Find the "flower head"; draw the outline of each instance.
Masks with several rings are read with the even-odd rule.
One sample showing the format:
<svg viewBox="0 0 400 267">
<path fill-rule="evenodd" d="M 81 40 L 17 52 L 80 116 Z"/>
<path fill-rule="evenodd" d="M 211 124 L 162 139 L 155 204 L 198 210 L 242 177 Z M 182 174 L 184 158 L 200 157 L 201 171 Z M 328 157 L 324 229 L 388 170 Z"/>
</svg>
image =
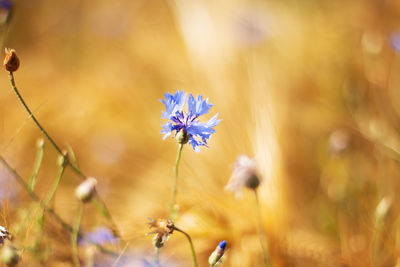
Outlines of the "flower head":
<svg viewBox="0 0 400 267">
<path fill-rule="evenodd" d="M 148 235 L 155 234 L 153 241 L 154 246 L 159 248 L 163 246 L 165 242 L 169 239 L 170 234 L 172 234 L 175 229 L 174 223 L 170 220 L 166 219 L 160 219 L 154 220 L 150 218 L 148 224 L 150 228 L 157 228 L 153 231 L 146 234 Z"/>
<path fill-rule="evenodd" d="M 245 155 L 238 156 L 235 166 L 230 179 L 228 183 L 225 188 L 226 190 L 235 192 L 235 196 L 240 196 L 242 192 L 241 192 L 243 187 L 247 187 L 247 188 L 255 190 L 259 186 L 260 182 L 260 177 L 255 160 Z"/>
<path fill-rule="evenodd" d="M 182 144 L 189 142 L 197 153 L 200 151 L 200 146 L 207 146 L 207 141 L 215 131 L 213 128 L 221 121 L 217 119 L 218 113 L 215 115 L 205 123 L 198 121 L 198 117 L 207 113 L 213 105 L 210 103 L 200 95 L 195 98 L 191 93 L 187 99 L 185 92 L 177 90 L 174 95 L 170 93 L 165 93 L 165 99 L 160 101 L 165 105 L 166 111 L 162 111 L 162 118 L 170 120 L 163 125 L 161 131 L 164 135 L 163 140 L 169 136 L 175 131 L 175 135 L 180 133 L 178 142 Z M 186 100 L 187 104 L 187 112 L 182 111 Z"/>
</svg>

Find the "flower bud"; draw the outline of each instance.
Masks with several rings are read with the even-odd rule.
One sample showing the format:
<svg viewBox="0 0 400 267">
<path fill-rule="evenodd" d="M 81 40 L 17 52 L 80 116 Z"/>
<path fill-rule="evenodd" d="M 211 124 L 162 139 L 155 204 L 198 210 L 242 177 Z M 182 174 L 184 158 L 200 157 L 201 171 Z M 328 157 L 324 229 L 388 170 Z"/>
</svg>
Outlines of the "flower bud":
<svg viewBox="0 0 400 267">
<path fill-rule="evenodd" d="M 36 143 L 37 147 L 40 148 L 44 148 L 45 142 L 43 138 L 39 138 Z"/>
<path fill-rule="evenodd" d="M 65 167 L 68 161 L 68 153 L 67 151 L 63 151 L 63 154 L 58 157 L 57 162 L 58 166 L 63 167 Z"/>
<path fill-rule="evenodd" d="M 14 49 L 6 48 L 5 49 L 5 53 L 6 55 L 3 64 L 4 65 L 6 70 L 10 72 L 15 72 L 19 67 L 20 63 L 19 58 L 18 58 Z"/>
<path fill-rule="evenodd" d="M 15 248 L 10 246 L 6 246 L 2 248 L 1 255 L 1 260 L 5 265 L 9 267 L 16 266 L 19 260 L 19 256 Z"/>
<path fill-rule="evenodd" d="M 210 266 L 215 266 L 220 260 L 224 253 L 226 246 L 226 241 L 221 241 L 219 244 L 210 256 L 208 261 Z"/>
<path fill-rule="evenodd" d="M 389 197 L 384 197 L 379 203 L 376 208 L 375 211 L 375 215 L 376 219 L 384 219 L 387 215 L 392 205 L 392 199 Z"/>
<path fill-rule="evenodd" d="M 181 129 L 176 135 L 175 137 L 178 143 L 184 145 L 182 144 L 186 144 L 189 140 L 189 137 L 187 133 L 184 129 Z"/>
<path fill-rule="evenodd" d="M 95 192 L 97 181 L 95 178 L 91 177 L 88 178 L 78 186 L 75 192 L 76 197 L 80 200 L 85 203 L 91 200 Z"/>
</svg>

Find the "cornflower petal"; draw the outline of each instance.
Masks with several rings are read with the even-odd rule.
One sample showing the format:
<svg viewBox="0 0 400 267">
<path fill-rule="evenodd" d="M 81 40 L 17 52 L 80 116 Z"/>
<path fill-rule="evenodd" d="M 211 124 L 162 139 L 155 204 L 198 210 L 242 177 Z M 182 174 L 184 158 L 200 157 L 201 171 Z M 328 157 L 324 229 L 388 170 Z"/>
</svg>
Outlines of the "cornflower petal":
<svg viewBox="0 0 400 267">
<path fill-rule="evenodd" d="M 216 114 L 206 123 L 207 127 L 214 127 L 221 121 L 223 120 L 219 120 L 217 119 L 218 113 Z"/>
<path fill-rule="evenodd" d="M 188 110 L 190 115 L 197 116 L 197 117 L 202 115 L 208 113 L 209 109 L 214 105 L 208 103 L 208 98 L 204 100 L 203 101 L 203 97 L 200 95 L 199 94 L 195 100 L 192 94 L 190 94 L 187 103 L 188 101 Z"/>
<path fill-rule="evenodd" d="M 162 125 L 162 128 L 161 133 L 163 133 L 164 134 L 163 139 L 164 140 L 169 136 L 171 135 L 173 130 L 172 129 L 173 127 L 171 122 L 169 122 Z"/>
<path fill-rule="evenodd" d="M 191 144 L 193 148 L 195 151 L 195 152 L 199 153 L 200 151 L 200 150 L 199 146 L 202 145 L 200 142 L 193 138 L 190 138 L 189 140 L 189 144 Z"/>
<path fill-rule="evenodd" d="M 172 115 L 173 117 L 177 111 L 182 111 L 186 99 L 186 95 L 182 90 L 180 93 L 178 89 L 173 96 L 171 93 L 166 93 L 164 94 L 165 98 L 165 100 L 159 100 L 165 105 L 166 111 L 162 111 L 162 117 L 168 119 L 170 119 Z"/>
</svg>

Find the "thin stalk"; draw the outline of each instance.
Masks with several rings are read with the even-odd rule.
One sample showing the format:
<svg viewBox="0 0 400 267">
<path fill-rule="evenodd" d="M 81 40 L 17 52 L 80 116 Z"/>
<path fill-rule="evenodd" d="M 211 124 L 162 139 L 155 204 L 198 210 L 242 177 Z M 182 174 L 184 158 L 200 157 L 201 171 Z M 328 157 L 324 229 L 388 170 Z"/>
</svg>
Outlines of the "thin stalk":
<svg viewBox="0 0 400 267">
<path fill-rule="evenodd" d="M 254 207 L 256 216 L 258 235 L 259 235 L 260 243 L 262 249 L 264 265 L 266 267 L 271 267 L 268 257 L 266 240 L 265 239 L 265 234 L 263 228 L 262 220 L 260 212 L 259 201 L 257 192 L 254 188 L 253 193 L 254 191 Z"/>
<path fill-rule="evenodd" d="M 117 258 L 114 262 L 112 266 L 112 267 L 116 267 L 119 262 L 119 261 L 122 257 L 122 256 L 125 252 L 128 247 L 128 244 L 126 244 L 121 252 Z"/>
<path fill-rule="evenodd" d="M 198 266 L 197 263 L 196 255 L 193 243 L 191 238 L 189 234 L 188 234 L 184 231 L 176 227 L 174 227 L 174 230 L 178 231 L 179 232 L 180 232 L 186 236 L 189 242 L 191 250 L 193 261 L 194 267 L 197 267 Z"/>
<path fill-rule="evenodd" d="M 12 175 L 12 176 L 27 192 L 33 201 L 34 201 L 40 205 L 42 209 L 46 211 L 48 213 L 66 230 L 72 233 L 72 230 L 74 228 L 67 223 L 51 208 L 45 205 L 44 204 L 36 193 L 30 190 L 28 185 L 22 178 L 11 166 L 0 154 L 0 161 Z M 119 256 L 119 254 L 113 251 L 109 250 L 98 244 L 95 244 L 98 249 L 103 253 L 111 255 L 117 257 Z M 79 237 L 81 237 L 85 238 L 85 236 L 80 233 L 79 232 Z M 90 243 L 90 240 L 86 240 L 89 241 Z"/>
<path fill-rule="evenodd" d="M 45 207 L 46 206 L 50 203 L 54 196 L 60 183 L 62 177 L 65 169 L 64 165 L 62 164 L 60 167 L 59 173 L 58 174 L 55 180 L 55 182 L 49 194 L 44 202 Z"/>
<path fill-rule="evenodd" d="M 176 202 L 177 190 L 178 170 L 182 152 L 183 146 L 183 144 L 179 144 L 174 171 L 174 175 L 173 190 L 171 202 L 170 207 L 170 218 L 173 222 L 178 212 L 178 211 L 176 207 L 175 208 Z"/>
<path fill-rule="evenodd" d="M 43 134 L 50 142 L 58 152 L 62 155 L 64 155 L 63 154 L 61 150 L 51 137 L 48 134 L 38 121 L 25 102 L 19 92 L 16 86 L 14 77 L 12 72 L 8 72 L 9 76 L 9 79 L 13 89 L 19 100 L 24 107 L 27 112 L 37 126 Z"/>
<path fill-rule="evenodd" d="M 17 97 L 25 109 L 36 125 L 57 151 L 58 153 L 64 157 L 64 161 L 66 165 L 70 166 L 75 173 L 84 180 L 88 177 L 82 173 L 78 166 L 70 161 L 67 155 L 64 155 L 61 149 L 45 130 L 36 118 L 27 105 L 23 99 L 16 86 L 15 80 L 12 72 L 8 72 L 11 85 Z M 113 220 L 109 211 L 101 197 L 96 193 L 96 200 L 100 203 L 103 216 L 107 219 L 114 229 L 117 237 L 123 242 L 123 240 L 120 234 L 117 229 L 116 225 Z"/>
<path fill-rule="evenodd" d="M 156 247 L 155 249 L 154 262 L 156 266 L 156 267 L 160 266 L 159 261 L 159 252 L 160 248 Z"/>
<path fill-rule="evenodd" d="M 35 187 L 39 171 L 42 164 L 44 153 L 44 143 L 43 139 L 42 139 L 38 141 L 37 153 L 36 154 L 35 161 L 32 173 L 29 179 L 28 184 L 31 191 L 33 191 Z"/>
<path fill-rule="evenodd" d="M 78 241 L 79 229 L 83 213 L 84 208 L 84 204 L 81 202 L 79 205 L 77 214 L 75 220 L 72 233 L 72 239 L 71 237 L 72 243 L 72 249 L 74 265 L 76 267 L 80 267 L 79 255 L 78 246 Z"/>
</svg>

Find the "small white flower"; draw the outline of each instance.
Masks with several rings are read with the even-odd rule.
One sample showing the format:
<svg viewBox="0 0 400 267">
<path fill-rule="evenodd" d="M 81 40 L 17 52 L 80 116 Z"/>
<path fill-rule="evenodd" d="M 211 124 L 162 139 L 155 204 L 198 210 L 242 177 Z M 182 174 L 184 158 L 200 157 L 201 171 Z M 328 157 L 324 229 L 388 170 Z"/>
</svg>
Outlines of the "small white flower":
<svg viewBox="0 0 400 267">
<path fill-rule="evenodd" d="M 97 185 L 97 181 L 95 178 L 91 177 L 89 177 L 78 186 L 75 192 L 76 197 L 83 202 L 87 202 L 91 200 L 95 192 L 96 187 Z"/>
<path fill-rule="evenodd" d="M 233 171 L 229 181 L 224 189 L 234 192 L 236 197 L 242 196 L 242 189 L 245 187 L 255 190 L 259 186 L 260 180 L 258 172 L 257 165 L 255 160 L 245 155 L 240 155 L 237 160 Z"/>
</svg>

